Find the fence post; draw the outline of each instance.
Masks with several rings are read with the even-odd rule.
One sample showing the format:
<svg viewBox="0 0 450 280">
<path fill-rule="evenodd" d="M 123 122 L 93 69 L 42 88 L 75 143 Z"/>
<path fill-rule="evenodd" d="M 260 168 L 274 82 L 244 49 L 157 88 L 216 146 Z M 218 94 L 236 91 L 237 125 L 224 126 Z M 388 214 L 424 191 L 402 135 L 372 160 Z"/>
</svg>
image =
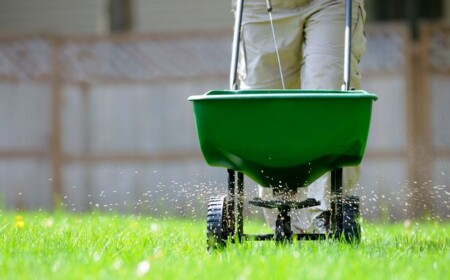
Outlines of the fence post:
<svg viewBox="0 0 450 280">
<path fill-rule="evenodd" d="M 61 200 L 62 192 L 62 154 L 61 119 L 61 103 L 62 79 L 61 72 L 62 70 L 60 58 L 61 52 L 61 38 L 53 36 L 49 38 L 52 46 L 51 51 L 51 116 L 51 139 L 50 143 L 51 165 L 51 189 L 53 201 L 53 207 L 54 209 Z"/>
<path fill-rule="evenodd" d="M 427 214 L 431 214 L 433 209 L 432 206 L 430 190 L 431 185 L 430 181 L 432 177 L 432 148 L 431 109 L 431 101 L 429 67 L 430 60 L 428 47 L 429 33 L 428 28 L 420 28 L 417 40 L 412 41 L 414 50 L 410 58 L 411 64 L 411 78 L 412 90 L 410 93 L 411 103 L 410 101 L 411 110 L 410 119 L 412 131 L 411 139 L 412 149 L 410 152 L 411 162 L 409 170 L 409 177 L 411 180 L 409 185 L 410 189 L 408 205 L 409 204 L 408 210 L 412 218 L 421 218 Z"/>
</svg>

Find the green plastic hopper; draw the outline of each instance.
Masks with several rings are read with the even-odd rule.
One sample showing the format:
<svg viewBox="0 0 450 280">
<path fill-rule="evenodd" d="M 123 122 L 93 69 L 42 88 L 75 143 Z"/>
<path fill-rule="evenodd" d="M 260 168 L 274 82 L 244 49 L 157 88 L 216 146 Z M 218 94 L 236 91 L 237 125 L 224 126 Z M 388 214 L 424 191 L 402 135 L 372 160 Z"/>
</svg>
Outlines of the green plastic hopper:
<svg viewBox="0 0 450 280">
<path fill-rule="evenodd" d="M 365 148 L 370 124 L 372 104 L 378 96 L 362 91 L 272 90 L 261 90 L 219 91 L 215 90 L 202 95 L 192 96 L 188 99 L 193 102 L 197 131 L 201 149 L 207 163 L 212 166 L 217 166 L 242 172 L 264 187 L 295 189 L 299 187 L 305 187 L 327 172 L 345 166 L 357 165 L 361 162 Z"/>
</svg>

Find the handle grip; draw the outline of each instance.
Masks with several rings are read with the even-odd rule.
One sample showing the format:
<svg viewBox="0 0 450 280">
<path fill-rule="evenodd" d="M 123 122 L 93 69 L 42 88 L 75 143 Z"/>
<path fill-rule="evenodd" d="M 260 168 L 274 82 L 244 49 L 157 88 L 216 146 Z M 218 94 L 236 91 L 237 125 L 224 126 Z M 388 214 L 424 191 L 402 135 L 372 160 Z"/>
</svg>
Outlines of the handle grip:
<svg viewBox="0 0 450 280">
<path fill-rule="evenodd" d="M 272 12 L 272 5 L 271 0 L 266 0 L 267 11 L 270 12 Z"/>
</svg>

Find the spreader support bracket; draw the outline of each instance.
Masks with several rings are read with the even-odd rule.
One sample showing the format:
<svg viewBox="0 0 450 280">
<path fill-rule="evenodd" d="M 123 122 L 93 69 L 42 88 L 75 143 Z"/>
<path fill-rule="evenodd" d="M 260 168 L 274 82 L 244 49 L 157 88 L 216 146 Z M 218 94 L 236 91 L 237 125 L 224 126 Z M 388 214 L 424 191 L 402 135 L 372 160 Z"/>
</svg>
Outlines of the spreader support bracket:
<svg viewBox="0 0 450 280">
<path fill-rule="evenodd" d="M 272 209 L 284 209 L 282 208 L 299 209 L 306 208 L 320 205 L 320 202 L 313 198 L 309 198 L 303 201 L 299 201 L 277 200 L 264 200 L 260 198 L 255 198 L 251 200 L 250 199 L 249 203 L 255 206 Z"/>
</svg>

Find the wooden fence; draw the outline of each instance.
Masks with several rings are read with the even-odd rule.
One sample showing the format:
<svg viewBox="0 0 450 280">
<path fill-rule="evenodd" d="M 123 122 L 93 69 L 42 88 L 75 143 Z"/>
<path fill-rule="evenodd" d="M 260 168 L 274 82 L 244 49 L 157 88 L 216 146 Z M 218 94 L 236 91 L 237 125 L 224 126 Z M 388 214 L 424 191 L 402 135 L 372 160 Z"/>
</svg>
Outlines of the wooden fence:
<svg viewBox="0 0 450 280">
<path fill-rule="evenodd" d="M 185 100 L 189 95 L 202 93 L 210 89 L 227 87 L 230 58 L 231 34 L 225 32 L 178 35 L 132 35 L 104 37 L 9 36 L 0 38 L 0 191 L 6 208 L 45 209 L 61 205 L 70 210 L 81 211 L 95 209 L 143 212 L 153 214 L 178 214 L 203 217 L 204 201 L 212 192 L 224 189 L 226 174 L 219 168 L 207 167 L 199 152 L 190 104 Z M 446 120 L 450 119 L 446 106 L 450 105 L 449 82 L 450 56 L 449 52 L 450 30 L 448 26 L 424 25 L 419 42 L 410 42 L 405 25 L 375 25 L 367 28 L 368 47 L 362 63 L 364 89 L 378 94 L 381 98 L 375 103 L 371 133 L 360 182 L 354 191 L 363 197 L 363 214 L 371 219 L 386 216 L 392 219 L 403 219 L 428 213 L 440 218 L 449 218 L 450 130 Z M 254 194 L 254 188 L 249 188 L 249 195 Z"/>
</svg>

